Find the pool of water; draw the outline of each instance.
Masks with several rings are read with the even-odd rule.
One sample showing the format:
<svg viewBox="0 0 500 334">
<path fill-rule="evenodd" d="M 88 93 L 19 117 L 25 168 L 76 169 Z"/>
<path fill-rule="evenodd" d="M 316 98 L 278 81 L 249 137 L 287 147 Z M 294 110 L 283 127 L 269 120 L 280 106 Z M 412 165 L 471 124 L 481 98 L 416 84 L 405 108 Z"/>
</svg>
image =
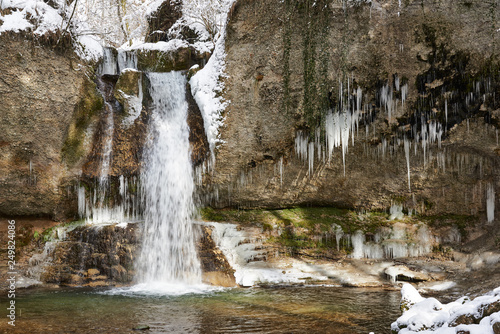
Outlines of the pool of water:
<svg viewBox="0 0 500 334">
<path fill-rule="evenodd" d="M 114 290 L 63 289 L 51 290 L 26 290 L 16 296 L 17 317 L 15 329 L 10 328 L 4 315 L 0 328 L 0 332 L 19 333 L 215 333 L 367 333 L 372 331 L 376 333 L 390 333 L 390 323 L 400 315 L 399 309 L 400 291 L 385 291 L 378 289 L 324 287 L 286 287 L 242 289 L 238 288 L 176 296 L 157 296 L 136 294 L 118 293 Z M 140 325 L 147 325 L 151 329 L 143 331 L 133 330 Z M 3 295 L 0 299 L 2 305 L 7 305 L 7 301 Z"/>
</svg>

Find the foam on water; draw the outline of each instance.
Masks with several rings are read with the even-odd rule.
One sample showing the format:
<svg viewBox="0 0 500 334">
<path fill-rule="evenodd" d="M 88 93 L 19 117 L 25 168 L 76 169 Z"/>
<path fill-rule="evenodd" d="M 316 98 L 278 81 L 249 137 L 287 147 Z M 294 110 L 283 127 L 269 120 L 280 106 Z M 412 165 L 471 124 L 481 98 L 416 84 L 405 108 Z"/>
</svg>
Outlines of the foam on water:
<svg viewBox="0 0 500 334">
<path fill-rule="evenodd" d="M 183 284 L 178 282 L 174 283 L 168 283 L 160 281 L 155 282 L 141 283 L 129 287 L 115 288 L 100 292 L 101 294 L 110 295 L 120 295 L 140 297 L 142 296 L 146 297 L 179 296 L 193 294 L 206 294 L 226 290 L 227 288 L 202 284 Z"/>
</svg>

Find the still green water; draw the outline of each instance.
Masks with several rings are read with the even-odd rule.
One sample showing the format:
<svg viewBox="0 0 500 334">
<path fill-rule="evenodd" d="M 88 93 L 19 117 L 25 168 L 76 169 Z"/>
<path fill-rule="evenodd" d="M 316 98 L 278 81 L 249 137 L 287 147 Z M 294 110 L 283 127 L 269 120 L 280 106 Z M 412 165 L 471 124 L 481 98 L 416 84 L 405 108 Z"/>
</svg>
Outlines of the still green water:
<svg viewBox="0 0 500 334">
<path fill-rule="evenodd" d="M 399 310 L 400 291 L 386 291 L 375 289 L 324 287 L 280 287 L 276 288 L 227 289 L 199 294 L 190 294 L 178 296 L 157 296 L 109 294 L 109 290 L 68 289 L 48 290 L 26 290 L 16 295 L 17 316 L 15 329 L 9 327 L 5 316 L 0 325 L 0 331 L 10 333 L 367 333 L 390 333 L 390 323 L 400 315 Z M 138 325 L 147 325 L 151 329 L 142 331 L 134 330 Z M 3 295 L 0 299 L 2 306 L 7 304 L 7 300 Z"/>
</svg>

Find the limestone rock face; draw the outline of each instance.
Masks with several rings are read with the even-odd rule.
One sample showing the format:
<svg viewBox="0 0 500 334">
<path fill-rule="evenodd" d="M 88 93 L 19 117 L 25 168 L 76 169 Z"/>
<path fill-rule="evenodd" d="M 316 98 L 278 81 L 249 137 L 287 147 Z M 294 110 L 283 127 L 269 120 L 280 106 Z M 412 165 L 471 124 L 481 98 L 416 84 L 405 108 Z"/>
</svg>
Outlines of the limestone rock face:
<svg viewBox="0 0 500 334">
<path fill-rule="evenodd" d="M 0 216 L 33 215 L 64 216 L 66 210 L 64 202 L 66 190 L 64 179 L 67 174 L 66 166 L 62 161 L 61 154 L 73 115 L 76 106 L 80 98 L 80 89 L 85 79 L 85 73 L 79 69 L 77 61 L 69 56 L 56 53 L 48 48 L 35 46 L 34 42 L 14 34 L 1 34 L 0 39 L 0 68 L 1 72 L 0 89 Z"/>
<path fill-rule="evenodd" d="M 497 54 L 500 36 L 496 30 L 498 12 L 483 1 L 469 6 L 457 1 L 403 1 L 400 6 L 393 1 L 351 2 L 322 1 L 314 3 L 239 0 L 231 11 L 226 40 L 226 99 L 230 101 L 220 133 L 222 144 L 216 150 L 215 173 L 207 184 L 207 194 L 217 189 L 217 198 L 208 196 L 208 204 L 220 207 L 230 206 L 243 208 L 303 205 L 330 205 L 362 209 L 387 209 L 396 198 L 407 207 L 429 214 L 451 213 L 486 216 L 486 185 L 498 186 L 498 167 L 497 116 L 500 105 L 496 97 L 499 91 Z M 334 148 L 331 158 L 326 150 L 324 126 L 326 110 L 348 104 L 349 110 L 360 109 L 360 120 L 345 143 L 345 166 L 341 146 Z M 309 152 L 313 146 L 314 156 L 311 160 L 300 158 L 295 151 L 296 137 L 301 130 Z M 429 143 L 429 127 L 438 122 L 442 125 L 440 142 Z M 409 139 L 411 179 L 409 183 L 403 138 Z M 392 103 L 389 107 L 384 100 L 388 93 Z M 358 96 L 362 106 L 356 106 Z"/>
</svg>

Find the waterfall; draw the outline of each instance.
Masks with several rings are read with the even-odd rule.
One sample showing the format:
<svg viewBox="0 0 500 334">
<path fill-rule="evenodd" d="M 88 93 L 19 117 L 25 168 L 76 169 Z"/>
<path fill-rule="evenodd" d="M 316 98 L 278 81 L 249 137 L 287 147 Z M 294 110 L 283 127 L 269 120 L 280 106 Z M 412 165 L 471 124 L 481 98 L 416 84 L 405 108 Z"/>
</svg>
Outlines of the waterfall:
<svg viewBox="0 0 500 334">
<path fill-rule="evenodd" d="M 128 69 L 132 69 L 137 70 L 137 55 L 135 51 L 130 51 L 118 50 L 118 55 L 117 59 L 118 69 L 119 73 L 123 72 L 123 70 Z"/>
<path fill-rule="evenodd" d="M 118 75 L 118 66 L 117 61 L 112 48 L 104 48 L 103 51 L 103 59 L 98 70 L 98 72 L 101 76 L 104 75 Z"/>
<path fill-rule="evenodd" d="M 183 284 L 192 285 L 201 283 L 201 270 L 195 247 L 195 236 L 192 219 L 194 210 L 193 197 L 194 185 L 193 172 L 190 159 L 189 132 L 187 121 L 188 105 L 185 98 L 186 78 L 179 72 L 170 72 L 168 73 L 149 73 L 150 91 L 153 106 L 147 143 L 145 149 L 144 163 L 141 178 L 142 194 L 145 206 L 142 250 L 136 266 L 138 281 L 150 287 L 158 284 L 159 287 L 174 284 Z"/>
</svg>

